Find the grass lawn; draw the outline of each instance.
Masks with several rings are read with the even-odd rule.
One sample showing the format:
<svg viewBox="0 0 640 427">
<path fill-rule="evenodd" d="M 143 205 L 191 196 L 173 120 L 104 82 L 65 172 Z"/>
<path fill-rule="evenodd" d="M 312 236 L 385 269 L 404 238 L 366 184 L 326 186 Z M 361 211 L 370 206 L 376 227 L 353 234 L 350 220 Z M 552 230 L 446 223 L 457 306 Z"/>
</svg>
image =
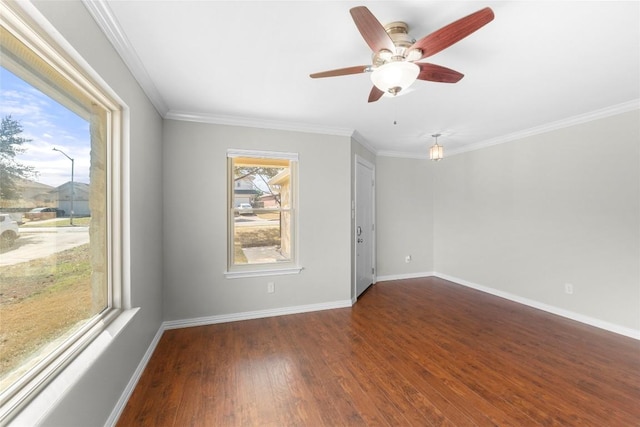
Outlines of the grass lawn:
<svg viewBox="0 0 640 427">
<path fill-rule="evenodd" d="M 257 226 L 253 227 L 235 227 L 234 250 L 234 255 L 235 263 L 242 264 L 247 263 L 247 259 L 241 248 L 275 246 L 280 246 L 280 231 L 279 227 L 272 227 Z"/>
<path fill-rule="evenodd" d="M 87 244 L 46 257 L 31 261 L 13 265 L 0 267 L 0 383 L 4 383 L 5 376 L 30 358 L 37 351 L 73 328 L 81 321 L 91 317 L 92 298 L 90 278 L 91 272 L 89 244 Z M 1 384 L 3 389 L 9 384 Z"/>
</svg>

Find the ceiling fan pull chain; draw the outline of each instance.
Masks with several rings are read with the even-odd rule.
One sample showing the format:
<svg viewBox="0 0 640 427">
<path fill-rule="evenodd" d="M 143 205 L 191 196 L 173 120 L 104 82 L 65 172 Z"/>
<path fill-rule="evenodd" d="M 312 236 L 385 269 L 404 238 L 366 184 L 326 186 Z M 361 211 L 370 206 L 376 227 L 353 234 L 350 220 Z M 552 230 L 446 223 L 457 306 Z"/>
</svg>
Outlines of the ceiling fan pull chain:
<svg viewBox="0 0 640 427">
<path fill-rule="evenodd" d="M 393 107 L 394 111 L 394 119 L 393 124 L 396 125 L 397 125 L 397 114 L 398 104 L 396 103 L 395 102 Z"/>
</svg>

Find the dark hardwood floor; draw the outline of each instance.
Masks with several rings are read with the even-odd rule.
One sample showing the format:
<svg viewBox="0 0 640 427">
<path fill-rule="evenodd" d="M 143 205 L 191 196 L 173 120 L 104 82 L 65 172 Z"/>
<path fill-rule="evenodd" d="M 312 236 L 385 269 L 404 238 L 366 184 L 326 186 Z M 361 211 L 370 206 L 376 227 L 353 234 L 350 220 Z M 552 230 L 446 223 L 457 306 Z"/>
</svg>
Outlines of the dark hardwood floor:
<svg viewBox="0 0 640 427">
<path fill-rule="evenodd" d="M 640 342 L 434 278 L 377 283 L 351 308 L 165 331 L 117 426 L 489 426 L 640 426 Z"/>
</svg>

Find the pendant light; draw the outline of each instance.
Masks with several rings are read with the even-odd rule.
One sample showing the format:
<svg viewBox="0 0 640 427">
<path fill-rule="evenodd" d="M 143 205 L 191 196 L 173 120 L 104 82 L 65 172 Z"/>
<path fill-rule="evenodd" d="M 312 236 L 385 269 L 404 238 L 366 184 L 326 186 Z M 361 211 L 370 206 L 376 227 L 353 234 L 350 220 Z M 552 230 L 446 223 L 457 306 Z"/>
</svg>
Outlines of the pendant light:
<svg viewBox="0 0 640 427">
<path fill-rule="evenodd" d="M 442 134 L 435 134 L 431 136 L 435 138 L 435 144 L 430 148 L 429 153 L 429 158 L 434 161 L 438 161 L 442 159 L 443 157 L 443 146 L 438 144 L 437 139 Z"/>
</svg>

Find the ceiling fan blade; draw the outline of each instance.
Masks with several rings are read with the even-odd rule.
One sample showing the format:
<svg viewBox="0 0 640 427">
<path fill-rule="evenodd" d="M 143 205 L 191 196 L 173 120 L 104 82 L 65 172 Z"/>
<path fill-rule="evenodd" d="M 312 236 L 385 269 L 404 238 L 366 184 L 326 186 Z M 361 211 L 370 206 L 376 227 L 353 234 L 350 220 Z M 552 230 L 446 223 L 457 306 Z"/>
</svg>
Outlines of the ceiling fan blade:
<svg viewBox="0 0 640 427">
<path fill-rule="evenodd" d="M 384 92 L 378 88 L 374 85 L 370 93 L 368 100 L 369 103 L 377 101 L 384 95 Z"/>
<path fill-rule="evenodd" d="M 494 19 L 494 14 L 491 8 L 487 7 L 454 22 L 430 34 L 419 40 L 410 47 L 409 50 L 416 49 L 422 50 L 422 55 L 421 59 L 431 56 L 450 46 L 476 31 Z"/>
<path fill-rule="evenodd" d="M 310 74 L 310 78 L 316 78 L 333 77 L 338 76 L 349 75 L 363 73 L 368 71 L 370 67 L 369 65 L 361 65 L 359 66 L 355 66 L 332 70 Z"/>
<path fill-rule="evenodd" d="M 393 42 L 382 25 L 369 10 L 366 6 L 359 6 L 351 9 L 350 10 L 351 15 L 359 31 L 367 44 L 368 44 L 372 51 L 376 53 L 384 49 L 395 52 L 395 47 Z"/>
<path fill-rule="evenodd" d="M 446 83 L 456 83 L 465 76 L 463 74 L 451 69 L 438 65 L 427 63 L 416 63 L 420 68 L 420 72 L 417 79 L 421 80 Z"/>
</svg>

